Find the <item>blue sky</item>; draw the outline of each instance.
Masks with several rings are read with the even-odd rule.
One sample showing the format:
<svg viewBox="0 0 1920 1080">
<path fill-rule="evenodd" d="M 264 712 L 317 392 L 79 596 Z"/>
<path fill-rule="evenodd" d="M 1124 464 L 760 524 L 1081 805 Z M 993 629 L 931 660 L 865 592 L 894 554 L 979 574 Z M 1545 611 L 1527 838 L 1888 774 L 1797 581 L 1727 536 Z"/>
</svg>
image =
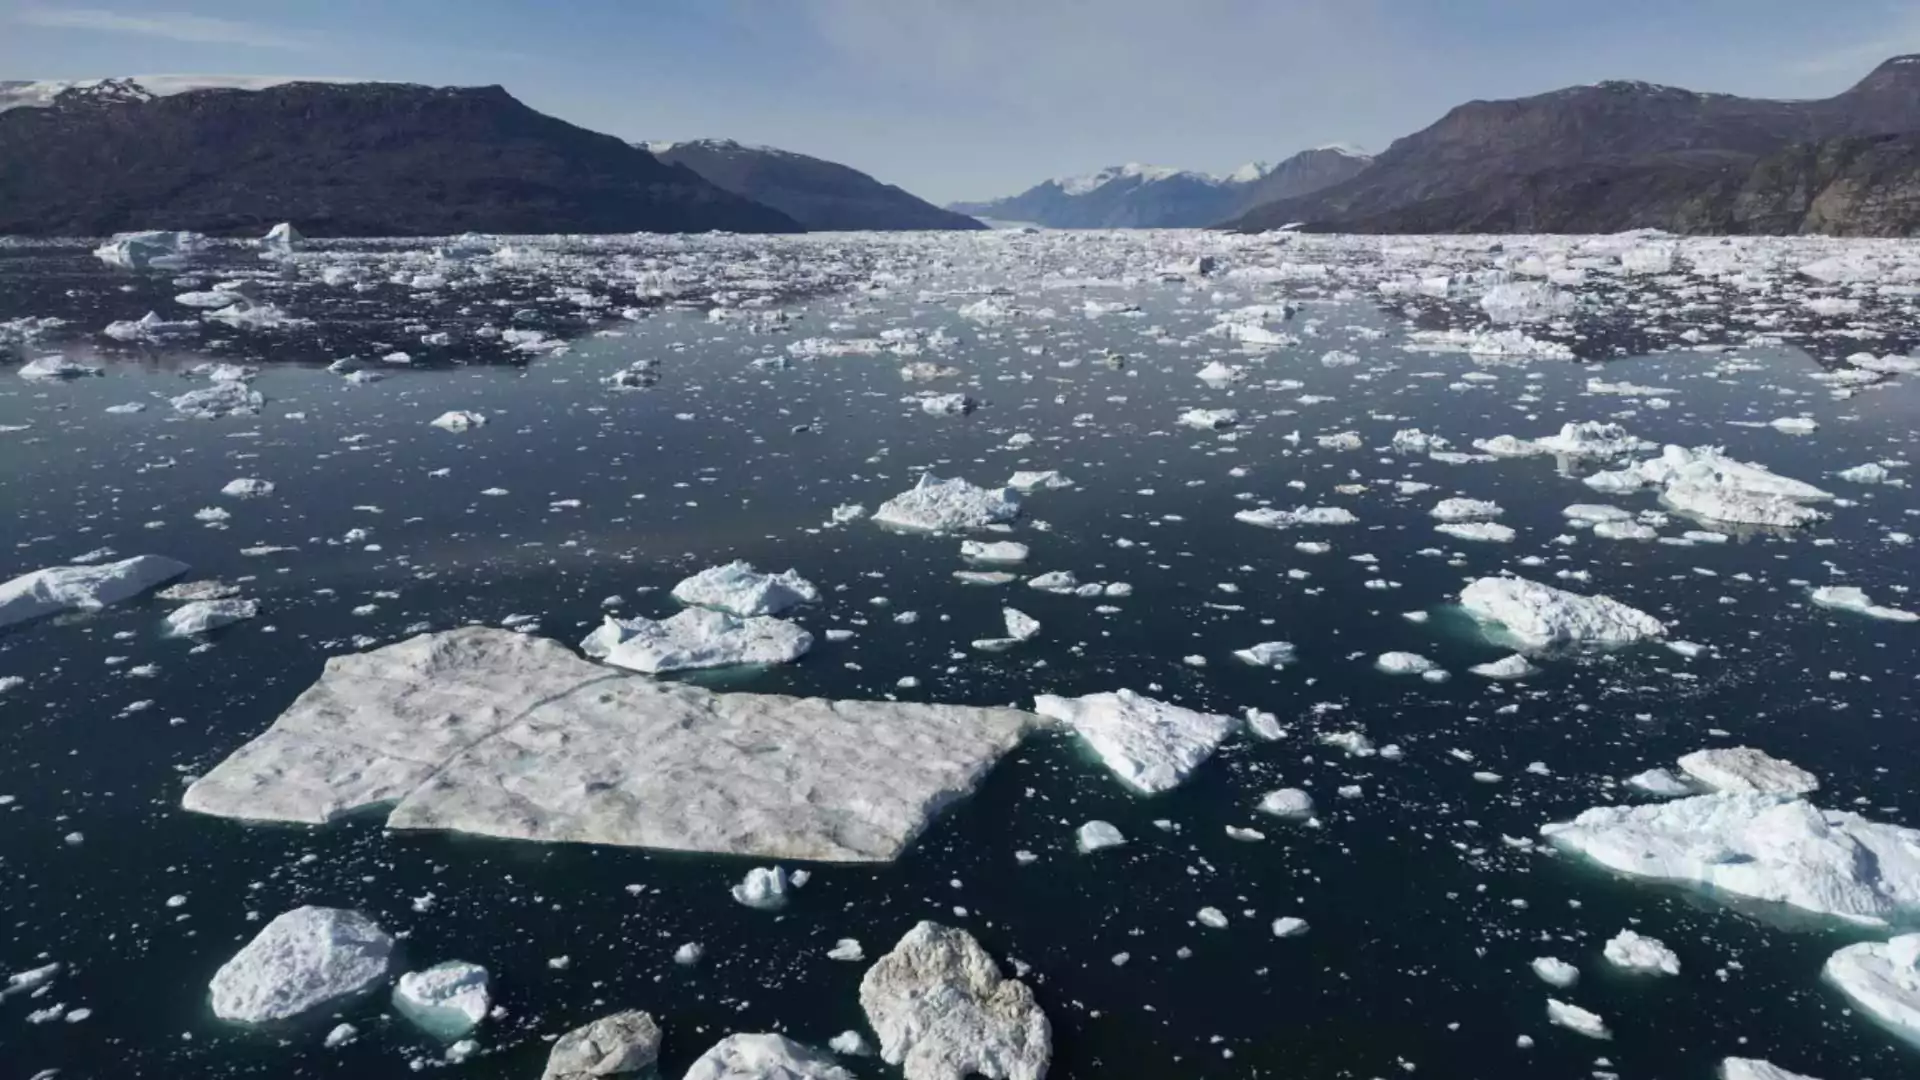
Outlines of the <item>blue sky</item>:
<svg viewBox="0 0 1920 1080">
<path fill-rule="evenodd" d="M 351 76 L 433 83 L 502 84 L 528 104 L 585 126 L 633 139 L 727 136 L 841 160 L 938 202 L 1011 193 L 1045 178 L 1137 160 L 1214 171 L 1336 140 L 1378 149 L 1466 99 L 1515 96 L 1607 78 L 1632 78 L 1749 95 L 1808 98 L 1841 91 L 1887 55 L 1920 50 L 1920 3 L 1879 0 L 1286 0 L 326 0 L 102 0 L 0 0 L 0 78 L 76 78 L 141 72 Z"/>
</svg>

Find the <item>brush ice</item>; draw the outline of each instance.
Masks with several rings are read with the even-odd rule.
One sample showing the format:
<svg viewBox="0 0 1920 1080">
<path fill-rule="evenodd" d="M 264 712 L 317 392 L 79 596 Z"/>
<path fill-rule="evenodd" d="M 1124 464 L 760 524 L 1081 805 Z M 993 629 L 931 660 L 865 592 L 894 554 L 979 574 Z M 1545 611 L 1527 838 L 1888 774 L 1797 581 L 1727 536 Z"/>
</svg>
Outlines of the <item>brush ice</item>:
<svg viewBox="0 0 1920 1080">
<path fill-rule="evenodd" d="M 1041 1080 L 1046 1075 L 1052 1051 L 1051 1025 L 1024 982 L 1004 978 L 994 960 L 967 931 L 921 921 L 864 975 L 859 992 L 860 1004 L 879 1041 L 881 1059 L 899 1067 L 906 1080 L 956 1080 L 975 1075 L 1000 1080 Z"/>
<path fill-rule="evenodd" d="M 1822 970 L 1825 978 L 1844 993 L 1855 1006 L 1908 1039 L 1920 1040 L 1920 934 L 1904 934 L 1883 942 L 1863 942 L 1843 947 L 1828 958 Z"/>
<path fill-rule="evenodd" d="M 1920 831 L 1877 823 L 1845 811 L 1824 811 L 1789 795 L 1711 794 L 1646 805 L 1602 807 L 1588 810 L 1568 823 L 1545 825 L 1541 831 L 1552 843 L 1626 875 L 1705 886 L 1727 894 L 1787 905 L 1863 925 L 1882 925 L 1920 912 Z"/>
<path fill-rule="evenodd" d="M 1656 939 L 1642 935 L 1630 929 L 1624 929 L 1604 945 L 1603 954 L 1610 963 L 1624 970 L 1654 974 L 1679 975 L 1680 961 L 1670 948 Z"/>
<path fill-rule="evenodd" d="M 380 927 L 359 912 L 308 905 L 279 915 L 214 974 L 211 984 L 212 1009 L 220 1019 L 251 1024 L 288 1019 L 368 987 L 386 978 L 394 942 Z"/>
<path fill-rule="evenodd" d="M 898 528 L 922 531 L 957 531 L 977 528 L 1012 520 L 1019 513 L 1019 502 L 1007 488 L 980 488 L 961 478 L 941 479 L 925 472 L 913 489 L 886 501 L 874 512 L 872 520 Z"/>
<path fill-rule="evenodd" d="M 602 626 L 582 641 L 581 650 L 589 656 L 615 666 L 649 674 L 738 665 L 774 665 L 795 661 L 812 647 L 812 635 L 793 623 L 767 616 L 741 618 L 719 611 L 693 607 L 664 620 L 604 618 Z"/>
<path fill-rule="evenodd" d="M 1153 794 L 1176 788 L 1198 765 L 1205 761 L 1236 726 L 1233 718 L 1187 710 L 1124 690 L 1074 698 L 1040 694 L 1035 700 L 1035 712 L 1070 726 L 1120 780 L 1142 793 Z"/>
<path fill-rule="evenodd" d="M 1497 624 L 1514 637 L 1534 646 L 1577 644 L 1620 645 L 1665 635 L 1665 625 L 1646 613 L 1603 596 L 1584 596 L 1523 579 L 1490 577 L 1478 579 L 1463 589 L 1459 599 L 1465 611 L 1482 622 Z"/>
<path fill-rule="evenodd" d="M 604 844 L 821 861 L 886 861 L 895 858 L 945 806 L 970 793 L 996 760 L 1043 720 L 1018 710 L 719 693 L 626 674 L 582 660 L 553 641 L 492 628 L 470 627 L 413 638 L 369 652 L 330 657 L 322 676 L 263 733 L 194 782 L 182 801 L 189 811 L 249 820 L 323 823 L 361 809 L 388 807 L 388 828 L 446 830 L 513 839 Z"/>
<path fill-rule="evenodd" d="M 491 1006 L 488 971 L 479 965 L 461 961 L 448 961 L 420 971 L 403 974 L 397 981 L 393 995 L 395 1009 L 427 1034 L 446 1041 L 462 1038 L 477 1027 L 486 1017 Z"/>
<path fill-rule="evenodd" d="M 1812 602 L 1820 606 L 1853 612 L 1874 618 L 1899 622 L 1911 622 L 1920 621 L 1920 615 L 1904 610 L 1874 604 L 1864 590 L 1850 586 L 1821 586 L 1813 589 L 1810 595 Z"/>
<path fill-rule="evenodd" d="M 776 615 L 798 605 L 817 602 L 820 596 L 816 587 L 791 569 L 780 574 L 762 574 L 744 560 L 705 570 L 678 583 L 672 591 L 673 597 L 684 604 L 717 610 L 741 617 Z"/>
<path fill-rule="evenodd" d="M 1714 790 L 1727 793 L 1802 795 L 1818 790 L 1820 785 L 1817 777 L 1803 769 L 1753 748 L 1740 747 L 1701 750 L 1682 756 L 1677 763 L 1687 775 Z"/>
<path fill-rule="evenodd" d="M 69 611 L 92 611 L 129 600 L 187 572 L 187 565 L 161 556 L 145 555 L 107 564 L 52 567 L 22 575 L 0 585 L 0 628 Z"/>
</svg>

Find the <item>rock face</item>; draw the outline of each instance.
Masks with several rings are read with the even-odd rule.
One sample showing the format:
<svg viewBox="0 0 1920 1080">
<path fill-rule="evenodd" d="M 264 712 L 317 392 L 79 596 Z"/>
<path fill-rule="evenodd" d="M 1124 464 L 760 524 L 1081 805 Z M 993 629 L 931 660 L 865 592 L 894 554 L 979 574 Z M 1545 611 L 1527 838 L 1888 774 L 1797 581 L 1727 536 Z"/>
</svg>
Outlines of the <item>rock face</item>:
<svg viewBox="0 0 1920 1080">
<path fill-rule="evenodd" d="M 882 1060 L 901 1067 L 907 1080 L 963 1080 L 974 1075 L 994 1080 L 1041 1080 L 1047 1071 L 1052 1049 L 1050 1023 L 1024 982 L 1003 978 L 996 963 L 969 933 L 930 922 L 920 922 L 865 974 L 860 989 L 861 1006 L 879 1039 Z"/>
<path fill-rule="evenodd" d="M 697 140 L 684 142 L 654 142 L 641 145 L 664 163 L 687 167 L 718 187 L 786 214 L 809 230 L 841 231 L 864 230 L 978 230 L 986 227 L 973 217 L 940 208 L 850 167 L 802 154 L 766 147 L 747 146 L 730 140 Z"/>
<path fill-rule="evenodd" d="M 630 1009 L 599 1019 L 561 1035 L 552 1048 L 541 1080 L 587 1080 L 640 1072 L 651 1067 L 657 1061 L 661 1039 L 660 1029 L 649 1013 Z"/>
<path fill-rule="evenodd" d="M 187 572 L 187 565 L 165 557 L 147 555 L 107 564 L 54 567 L 29 573 L 0 584 L 0 628 L 75 610 L 96 610 L 131 599 Z"/>
<path fill-rule="evenodd" d="M 213 1012 L 222 1019 L 244 1023 L 260 1023 L 288 1019 L 333 1000 L 358 992 L 386 977 L 394 941 L 371 920 L 355 911 L 309 906 L 282 913 L 215 974 L 210 987 Z"/>
<path fill-rule="evenodd" d="M 726 1037 L 696 1060 L 684 1075 L 684 1080 L 854 1080 L 853 1074 L 841 1067 L 831 1056 L 776 1034 L 738 1034 Z"/>
<path fill-rule="evenodd" d="M 447 830 L 547 842 L 582 842 L 820 861 L 885 861 L 896 857 L 943 807 L 970 793 L 996 760 L 1043 720 L 1016 710 L 727 694 L 631 676 L 586 662 L 556 643 L 503 630 L 468 627 L 330 659 L 322 675 L 270 728 L 188 787 L 182 804 L 191 811 L 238 819 L 322 823 L 359 808 L 390 806 L 389 828 Z"/>
<path fill-rule="evenodd" d="M 1611 232 L 1644 227 L 1691 233 L 1829 233 L 1843 235 L 1907 235 L 1920 226 L 1920 190 L 1913 167 L 1920 148 L 1920 57 L 1895 57 L 1845 93 L 1816 102 L 1756 100 L 1633 82 L 1605 82 L 1514 100 L 1472 102 L 1455 108 L 1432 126 L 1398 140 L 1363 173 L 1317 192 L 1257 206 L 1232 224 L 1255 231 L 1299 221 L 1320 232 Z"/>
<path fill-rule="evenodd" d="M 625 143 L 532 111 L 499 87 L 439 88 L 404 84 L 295 82 L 255 89 L 206 89 L 155 97 L 124 79 L 60 92 L 47 106 L 0 110 L 0 235 L 102 235 L 147 227 L 255 237 L 280 221 L 291 221 L 307 236 L 446 235 L 470 231 L 521 233 L 733 230 L 751 232 L 798 232 L 792 217 L 714 186 L 690 170 L 668 165 Z"/>
<path fill-rule="evenodd" d="M 1273 167 L 1254 163 L 1225 176 L 1139 164 L 1112 166 L 1089 175 L 1047 180 L 1015 196 L 981 202 L 950 204 L 948 209 L 991 219 L 1026 222 L 1057 228 L 1166 228 L 1211 226 L 1268 201 L 1303 195 L 1351 177 L 1367 166 L 1372 158 L 1344 148 L 1330 147 L 1302 152 Z"/>
</svg>

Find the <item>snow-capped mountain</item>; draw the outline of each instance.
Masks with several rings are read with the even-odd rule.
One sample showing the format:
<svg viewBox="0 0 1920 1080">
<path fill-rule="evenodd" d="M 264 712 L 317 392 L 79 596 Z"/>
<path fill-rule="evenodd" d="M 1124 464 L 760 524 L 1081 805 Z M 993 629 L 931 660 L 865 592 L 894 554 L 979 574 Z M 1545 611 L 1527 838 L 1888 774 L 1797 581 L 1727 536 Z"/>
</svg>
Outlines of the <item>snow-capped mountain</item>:
<svg viewBox="0 0 1920 1080">
<path fill-rule="evenodd" d="M 970 217 L 942 209 L 853 168 L 803 154 L 724 139 L 705 139 L 679 142 L 655 141 L 638 144 L 663 162 L 685 166 L 716 186 L 786 213 L 809 230 L 874 230 L 975 229 L 983 226 Z"/>
<path fill-rule="evenodd" d="M 196 75 L 162 74 L 79 80 L 0 81 L 0 111 L 23 107 L 50 107 L 56 98 L 70 91 L 76 91 L 76 99 L 87 98 L 100 102 L 144 101 L 198 90 L 215 89 L 259 90 L 295 82 L 354 83 L 362 80 L 333 77 L 303 76 L 267 76 L 200 74 Z"/>
<path fill-rule="evenodd" d="M 1016 196 L 984 202 L 951 204 L 948 209 L 985 218 L 1029 222 L 1058 228 L 1202 227 L 1221 223 L 1261 201 L 1287 196 L 1271 195 L 1255 200 L 1249 197 L 1255 191 L 1276 188 L 1303 194 L 1321 184 L 1331 184 L 1357 173 L 1371 159 L 1325 149 L 1304 152 L 1277 164 L 1254 161 L 1222 175 L 1137 163 L 1113 166 L 1088 174 L 1047 180 Z"/>
</svg>

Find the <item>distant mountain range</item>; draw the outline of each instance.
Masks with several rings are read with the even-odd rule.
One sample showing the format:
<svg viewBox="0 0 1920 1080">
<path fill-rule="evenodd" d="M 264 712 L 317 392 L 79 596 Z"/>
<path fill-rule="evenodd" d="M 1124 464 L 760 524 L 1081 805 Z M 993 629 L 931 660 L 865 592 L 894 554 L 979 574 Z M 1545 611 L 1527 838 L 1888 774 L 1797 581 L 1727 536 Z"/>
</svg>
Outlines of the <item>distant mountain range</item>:
<svg viewBox="0 0 1920 1080">
<path fill-rule="evenodd" d="M 885 184 L 862 172 L 830 161 L 775 148 L 744 145 L 731 140 L 707 139 L 681 142 L 652 142 L 639 144 L 663 162 L 686 166 L 716 186 L 783 212 L 809 230 L 961 230 L 986 228 L 975 218 L 939 208 L 895 186 Z"/>
<path fill-rule="evenodd" d="M 239 88 L 121 79 L 71 85 L 0 83 L 0 234 L 91 236 L 145 228 L 185 229 L 218 234 L 258 234 L 284 219 L 308 235 L 442 235 L 462 232 L 801 231 L 793 217 L 720 188 L 687 168 L 666 164 L 612 136 L 595 133 L 532 110 L 497 86 L 450 88 L 388 83 L 274 82 Z"/>
<path fill-rule="evenodd" d="M 1326 147 L 1299 153 L 1275 165 L 1254 162 L 1223 176 L 1158 166 L 1131 164 L 1109 167 L 1089 175 L 1047 180 L 1016 195 L 991 201 L 950 204 L 946 209 L 982 218 L 1031 223 L 1056 228 L 1169 228 L 1213 226 L 1265 201 L 1305 194 L 1356 175 L 1372 160 L 1364 154 L 1346 147 Z"/>
<path fill-rule="evenodd" d="M 1825 233 L 1913 235 L 1920 222 L 1920 56 L 1888 60 L 1854 87 L 1832 98 L 1808 101 L 1758 100 L 1635 82 L 1604 82 L 1516 100 L 1476 101 L 1455 108 L 1430 127 L 1396 141 L 1366 169 L 1339 183 L 1258 205 L 1231 224 L 1252 231 L 1297 224 L 1322 232 L 1608 232 L 1648 227 L 1688 233 Z"/>
</svg>

